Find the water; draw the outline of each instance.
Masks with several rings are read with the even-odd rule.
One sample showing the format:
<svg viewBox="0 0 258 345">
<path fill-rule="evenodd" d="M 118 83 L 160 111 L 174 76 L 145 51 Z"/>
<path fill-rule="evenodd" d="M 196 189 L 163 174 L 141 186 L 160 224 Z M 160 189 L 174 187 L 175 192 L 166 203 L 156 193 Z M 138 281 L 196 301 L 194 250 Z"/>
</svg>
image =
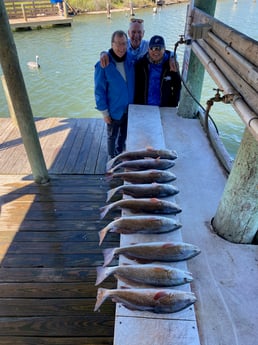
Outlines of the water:
<svg viewBox="0 0 258 345">
<path fill-rule="evenodd" d="M 54 28 L 13 33 L 21 66 L 32 108 L 35 117 L 100 117 L 99 112 L 95 108 L 93 89 L 94 64 L 99 58 L 99 53 L 103 50 L 107 50 L 110 46 L 110 38 L 113 31 L 120 29 L 127 31 L 129 18 L 129 13 L 122 12 L 112 14 L 111 20 L 107 19 L 105 14 L 76 16 L 71 27 Z M 149 39 L 153 34 L 160 34 L 165 37 L 167 48 L 173 50 L 180 34 L 184 33 L 186 10 L 187 4 L 178 4 L 165 7 L 154 16 L 151 8 L 136 11 L 136 15 L 145 20 L 145 38 Z M 253 38 L 258 39 L 257 21 L 258 13 L 258 7 L 256 2 L 252 0 L 240 0 L 235 5 L 233 0 L 217 1 L 215 17 L 238 30 Z M 229 105 L 216 104 L 211 113 L 216 122 L 223 140 L 230 154 L 234 157 L 237 151 L 243 132 L 243 124 L 239 117 Z M 205 79 L 202 100 L 203 107 L 208 99 L 214 96 L 213 88 L 217 86 L 207 75 Z M 8 111 L 1 83 L 0 84 L 0 117 L 8 117 Z M 37 70 L 30 70 L 27 66 L 27 62 L 34 60 L 36 55 L 40 56 L 41 69 Z M 180 46 L 177 52 L 180 63 L 183 57 L 184 47 Z"/>
</svg>

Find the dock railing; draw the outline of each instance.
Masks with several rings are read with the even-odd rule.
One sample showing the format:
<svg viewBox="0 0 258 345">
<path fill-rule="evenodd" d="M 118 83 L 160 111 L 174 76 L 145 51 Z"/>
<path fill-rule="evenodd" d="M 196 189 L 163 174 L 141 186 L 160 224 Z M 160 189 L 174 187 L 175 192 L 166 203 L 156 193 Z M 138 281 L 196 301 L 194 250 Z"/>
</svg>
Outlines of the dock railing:
<svg viewBox="0 0 258 345">
<path fill-rule="evenodd" d="M 53 4 L 48 0 L 30 0 L 26 1 L 22 0 L 6 0 L 4 1 L 9 20 L 10 19 L 19 19 L 23 18 L 26 22 L 27 18 L 34 18 L 48 16 L 57 16 L 59 15 L 59 11 L 58 7 Z"/>
<path fill-rule="evenodd" d="M 183 76 L 184 86 L 188 85 L 196 99 L 200 99 L 202 80 L 205 68 L 218 87 L 216 96 L 207 101 L 206 116 L 207 121 L 209 105 L 217 101 L 221 101 L 232 106 L 246 126 L 239 150 L 233 165 L 222 197 L 219 206 L 212 223 L 215 232 L 227 240 L 237 243 L 252 243 L 257 236 L 257 223 L 258 219 L 257 206 L 257 198 L 258 154 L 257 150 L 258 132 L 258 100 L 257 96 L 258 88 L 258 67 L 257 63 L 258 49 L 257 41 L 237 31 L 197 8 L 188 6 L 186 31 L 185 36 L 190 43 L 185 49 L 183 68 Z M 178 113 L 181 117 L 196 116 L 199 106 L 183 89 L 179 106 Z M 209 138 L 209 121 L 206 122 L 205 128 Z M 224 93 L 223 97 L 219 96 L 220 91 Z"/>
</svg>

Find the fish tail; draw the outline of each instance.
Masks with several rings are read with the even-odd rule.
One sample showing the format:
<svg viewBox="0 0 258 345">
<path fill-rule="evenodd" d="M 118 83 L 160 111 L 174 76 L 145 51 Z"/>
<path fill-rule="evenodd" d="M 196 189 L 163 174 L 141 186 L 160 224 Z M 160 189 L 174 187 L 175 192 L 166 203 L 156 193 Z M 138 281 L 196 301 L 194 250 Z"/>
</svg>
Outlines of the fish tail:
<svg viewBox="0 0 258 345">
<path fill-rule="evenodd" d="M 97 300 L 94 308 L 94 312 L 98 310 L 102 304 L 106 299 L 108 296 L 107 291 L 108 293 L 108 290 L 104 288 L 99 288 L 97 292 Z"/>
<path fill-rule="evenodd" d="M 104 249 L 103 252 L 104 258 L 104 262 L 103 267 L 105 267 L 113 260 L 114 254 L 114 250 L 116 249 L 112 248 L 106 248 L 108 249 Z"/>
<path fill-rule="evenodd" d="M 112 173 L 106 172 L 105 177 L 106 181 L 108 182 L 112 180 L 113 178 L 113 174 Z"/>
<path fill-rule="evenodd" d="M 105 227 L 101 230 L 99 232 L 99 246 L 101 245 L 109 229 L 109 227 L 107 226 Z"/>
<path fill-rule="evenodd" d="M 107 268 L 100 266 L 101 267 L 96 267 L 97 275 L 95 286 L 99 285 L 102 282 L 108 277 L 110 273 L 109 272 L 108 268 Z"/>
<path fill-rule="evenodd" d="M 112 168 L 116 160 L 116 157 L 115 157 L 111 159 L 107 162 L 106 167 L 106 169 L 107 171 Z"/>
<path fill-rule="evenodd" d="M 120 186 L 109 190 L 107 193 L 107 197 L 106 202 L 109 202 L 114 195 L 120 190 Z"/>
<path fill-rule="evenodd" d="M 110 205 L 106 205 L 106 206 L 100 208 L 100 219 L 102 219 L 106 216 L 110 209 L 111 208 Z"/>
</svg>

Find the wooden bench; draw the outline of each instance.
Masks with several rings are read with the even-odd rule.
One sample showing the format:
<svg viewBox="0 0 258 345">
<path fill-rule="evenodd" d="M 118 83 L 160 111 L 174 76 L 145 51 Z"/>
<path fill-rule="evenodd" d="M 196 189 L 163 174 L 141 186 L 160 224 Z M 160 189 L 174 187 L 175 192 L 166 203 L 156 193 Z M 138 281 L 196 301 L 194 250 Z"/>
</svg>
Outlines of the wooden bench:
<svg viewBox="0 0 258 345">
<path fill-rule="evenodd" d="M 132 311 L 127 309 L 118 303 L 116 307 L 114 345 L 186 345 L 200 345 L 194 309 L 193 305 L 180 312 L 168 314 L 156 314 L 148 312 Z M 159 108 L 154 106 L 150 106 L 130 105 L 129 110 L 127 149 L 128 151 L 140 149 L 150 146 L 157 148 L 165 148 L 165 144 Z M 142 242 L 169 241 L 182 241 L 181 229 L 167 234 L 151 235 L 121 235 L 120 240 L 120 247 L 125 246 L 131 243 Z M 187 265 L 185 261 L 181 261 L 170 265 L 187 271 Z M 175 288 L 179 290 L 190 291 L 190 284 L 180 286 Z M 120 256 L 119 264 L 123 264 L 129 261 Z M 176 197 L 170 197 L 169 200 L 177 202 Z M 123 215 L 129 215 L 124 210 Z M 119 280 L 117 285 L 120 286 Z"/>
</svg>

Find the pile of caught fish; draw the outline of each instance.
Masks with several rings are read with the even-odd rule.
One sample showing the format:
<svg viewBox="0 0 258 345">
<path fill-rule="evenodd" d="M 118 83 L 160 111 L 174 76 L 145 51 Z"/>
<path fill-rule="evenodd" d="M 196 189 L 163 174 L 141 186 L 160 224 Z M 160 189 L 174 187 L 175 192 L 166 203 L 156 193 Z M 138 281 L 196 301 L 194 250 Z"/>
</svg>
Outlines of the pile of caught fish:
<svg viewBox="0 0 258 345">
<path fill-rule="evenodd" d="M 170 313 L 179 311 L 188 307 L 196 301 L 195 295 L 191 292 L 176 290 L 172 287 L 192 282 L 192 273 L 170 266 L 169 263 L 190 259 L 200 253 L 200 249 L 194 245 L 182 242 L 149 242 L 145 243 L 138 243 L 123 247 L 103 249 L 104 261 L 103 267 L 97 267 L 97 273 L 96 286 L 112 275 L 126 284 L 126 288 L 109 289 L 99 288 L 97 294 L 97 299 L 94 311 L 98 310 L 104 301 L 110 297 L 115 303 L 120 303 L 127 308 L 133 310 L 150 311 L 156 313 Z M 173 166 L 177 155 L 174 151 L 168 150 L 149 149 L 122 153 L 111 160 L 107 164 L 107 173 L 112 179 L 119 178 L 128 183 L 109 190 L 107 194 L 107 203 L 115 196 L 122 194 L 131 196 L 109 204 L 100 209 L 102 219 L 111 211 L 115 209 L 126 209 L 135 214 L 131 216 L 123 216 L 111 222 L 99 232 L 100 246 L 108 232 L 114 232 L 122 234 L 160 234 L 177 230 L 182 226 L 176 218 L 167 217 L 164 215 L 175 215 L 183 210 L 175 203 L 162 198 L 175 195 L 180 192 L 176 187 L 167 183 L 176 180 L 176 176 L 167 170 Z M 112 262 L 113 258 L 122 255 L 131 260 L 135 260 L 136 264 L 106 267 Z M 122 168 L 123 172 L 115 172 Z"/>
</svg>

